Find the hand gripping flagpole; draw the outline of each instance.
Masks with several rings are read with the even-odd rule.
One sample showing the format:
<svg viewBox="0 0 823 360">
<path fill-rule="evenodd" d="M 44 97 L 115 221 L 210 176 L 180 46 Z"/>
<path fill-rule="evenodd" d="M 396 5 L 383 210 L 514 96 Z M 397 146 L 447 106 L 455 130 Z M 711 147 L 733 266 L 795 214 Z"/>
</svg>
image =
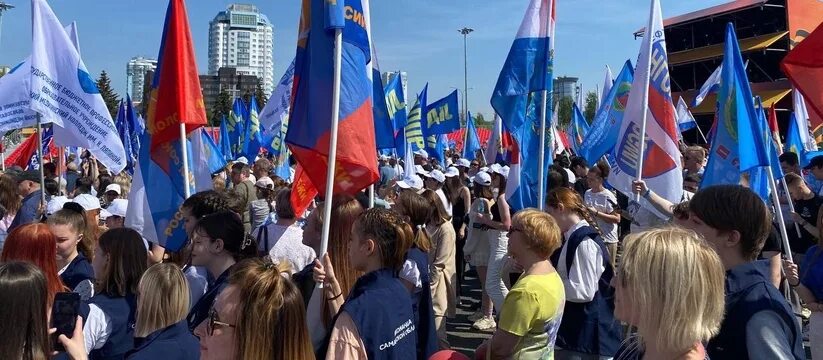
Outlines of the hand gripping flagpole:
<svg viewBox="0 0 823 360">
<path fill-rule="evenodd" d="M 185 125 L 182 121 L 180 124 L 180 140 L 182 151 L 183 164 L 184 182 L 184 190 L 185 198 L 188 199 L 191 195 L 191 180 L 189 174 L 189 167 L 187 150 L 186 135 L 186 129 Z"/>
<path fill-rule="evenodd" d="M 644 159 L 646 148 L 646 136 L 647 120 L 649 97 L 649 91 L 651 64 L 652 36 L 653 38 L 652 27 L 652 22 L 654 18 L 655 6 L 655 0 L 652 0 L 652 4 L 650 8 L 649 21 L 644 32 L 644 40 L 648 40 L 647 43 L 646 53 L 649 57 L 645 71 L 646 76 L 643 88 L 643 96 L 642 109 L 640 139 L 637 167 L 637 181 L 642 181 L 642 174 Z M 639 202 L 641 194 L 635 194 L 635 200 Z"/>
<path fill-rule="evenodd" d="M 334 180 L 338 131 L 340 95 L 342 56 L 342 28 L 335 29 L 334 48 L 334 67 L 331 128 L 331 133 L 329 145 L 327 173 L 325 195 L 323 224 L 319 257 L 327 253 L 331 221 L 332 203 L 334 184 Z M 317 284 L 322 288 L 322 283 Z"/>
<path fill-rule="evenodd" d="M 36 118 L 36 134 L 38 142 L 37 149 L 36 148 L 39 167 L 40 186 L 41 192 L 41 206 L 45 208 L 46 201 L 46 197 L 45 184 L 43 160 L 42 147 L 42 132 L 41 117 L 39 113 L 37 113 Z"/>
</svg>

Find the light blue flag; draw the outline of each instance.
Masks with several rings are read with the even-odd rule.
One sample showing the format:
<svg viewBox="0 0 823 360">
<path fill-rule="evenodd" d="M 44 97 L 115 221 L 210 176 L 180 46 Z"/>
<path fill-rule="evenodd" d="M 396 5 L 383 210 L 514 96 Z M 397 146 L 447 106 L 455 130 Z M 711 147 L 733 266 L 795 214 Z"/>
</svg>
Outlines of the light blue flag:
<svg viewBox="0 0 823 360">
<path fill-rule="evenodd" d="M 762 102 L 759 96 L 756 99 L 757 124 L 758 130 L 762 134 L 763 144 L 767 149 L 769 166 L 761 166 L 753 168 L 749 170 L 749 177 L 750 189 L 759 195 L 768 204 L 770 200 L 770 182 L 768 176 L 767 169 L 771 166 L 773 177 L 777 180 L 783 179 L 784 175 L 780 166 L 775 144 L 767 123 L 765 111 L 762 106 Z"/>
<path fill-rule="evenodd" d="M 262 146 L 263 148 L 263 142 L 259 118 L 259 114 L 256 97 L 252 95 L 248 111 L 248 115 L 246 119 L 244 142 L 244 149 L 243 153 L 250 163 L 254 162 L 258 155 Z"/>
<path fill-rule="evenodd" d="M 393 77 L 385 88 L 385 98 L 389 115 L 391 119 L 395 133 L 394 137 L 395 143 L 395 152 L 402 157 L 405 153 L 405 139 L 404 130 L 408 121 L 407 104 L 402 82 L 402 77 L 398 75 Z"/>
<path fill-rule="evenodd" d="M 244 129 L 246 109 L 241 98 L 235 98 L 232 110 L 229 115 L 227 124 L 228 132 L 228 139 L 231 145 L 231 154 L 232 160 L 243 156 L 245 127 Z M 254 161 L 253 159 L 249 161 Z"/>
<path fill-rule="evenodd" d="M 584 139 L 590 130 L 590 126 L 582 113 L 576 103 L 574 103 L 572 111 L 572 119 L 569 125 L 568 134 L 572 149 L 575 153 L 575 154 L 581 155 L 580 149 Z"/>
<path fill-rule="evenodd" d="M 538 199 L 539 175 L 540 129 L 540 105 L 542 101 L 542 92 L 534 92 L 529 98 L 526 115 L 527 123 L 515 132 L 511 132 L 514 143 L 510 152 L 511 158 L 511 167 L 507 184 L 507 200 L 513 212 L 530 207 L 537 207 L 541 200 Z M 548 168 L 553 162 L 552 150 L 553 138 L 550 134 L 553 127 L 549 122 L 546 127 L 547 134 L 544 146 L 546 155 L 543 164 L 544 174 L 548 174 Z M 552 118 L 547 114 L 547 123 Z M 547 106 L 547 112 L 551 110 Z"/>
<path fill-rule="evenodd" d="M 797 154 L 801 167 L 804 167 L 808 165 L 808 161 L 806 158 L 806 152 L 803 141 L 801 136 L 799 124 L 796 115 L 793 111 L 790 116 L 790 119 L 786 138 L 785 151 Z"/>
<path fill-rule="evenodd" d="M 131 151 L 132 149 L 131 133 L 129 124 L 129 120 L 127 116 L 127 107 L 125 101 L 121 100 L 118 111 L 117 117 L 115 124 L 121 141 L 124 145 L 125 154 L 127 163 L 125 170 L 129 172 L 130 174 L 133 173 L 134 162 L 134 158 Z"/>
<path fill-rule="evenodd" d="M 444 134 L 448 134 L 460 128 L 458 97 L 457 89 L 447 96 L 425 107 L 424 125 L 424 132 L 427 136 Z"/>
<path fill-rule="evenodd" d="M 691 107 L 696 107 L 700 105 L 709 95 L 716 92 L 719 88 L 721 81 L 721 77 L 723 65 L 721 64 L 710 76 L 706 81 L 701 87 L 698 92 L 698 93 L 692 102 Z"/>
<path fill-rule="evenodd" d="M 192 166 L 196 191 L 199 192 L 213 189 L 213 183 L 210 176 L 226 167 L 227 162 L 222 153 L 213 140 L 205 128 L 201 127 L 192 132 L 191 136 L 192 150 L 193 150 L 192 157 L 195 160 Z"/>
<path fill-rule="evenodd" d="M 295 67 L 295 62 L 293 60 L 281 79 L 263 110 L 260 114 L 259 122 L 264 135 L 264 143 L 266 148 L 275 158 L 280 159 L 282 153 L 287 147 L 283 138 L 288 129 L 288 121 L 290 110 Z"/>
<path fill-rule="evenodd" d="M 584 157 L 590 165 L 600 160 L 604 155 L 611 152 L 617 142 L 621 123 L 625 112 L 626 106 L 634 77 L 634 71 L 631 62 L 627 60 L 618 76 L 610 88 L 608 93 L 604 95 L 603 101 L 586 135 L 578 148 L 578 155 Z"/>
<path fill-rule="evenodd" d="M 220 129 L 220 133 L 219 140 L 221 152 L 225 160 L 230 161 L 234 160 L 232 155 L 231 144 L 228 128 L 227 119 L 225 115 L 223 115 L 221 120 Z"/>
<path fill-rule="evenodd" d="M 132 165 L 131 163 L 132 172 L 136 163 L 136 159 L 140 151 L 141 144 L 140 139 L 145 131 L 145 121 L 139 116 L 134 108 L 129 95 L 127 93 L 125 116 L 129 131 L 130 145 L 124 142 L 124 146 L 130 146 L 130 150 Z"/>
<path fill-rule="evenodd" d="M 740 174 L 756 167 L 769 166 L 769 157 L 758 123 L 758 115 L 754 108 L 754 101 L 741 56 L 733 25 L 728 23 L 726 33 L 724 58 L 718 100 L 717 124 L 708 162 L 704 174 L 701 187 L 723 184 L 739 184 Z"/>
<path fill-rule="evenodd" d="M 481 149 L 481 145 L 479 139 L 474 122 L 474 119 L 469 111 L 466 130 L 466 140 L 463 149 L 463 153 L 462 157 L 466 159 L 474 159 L 475 157 L 476 151 Z"/>
</svg>

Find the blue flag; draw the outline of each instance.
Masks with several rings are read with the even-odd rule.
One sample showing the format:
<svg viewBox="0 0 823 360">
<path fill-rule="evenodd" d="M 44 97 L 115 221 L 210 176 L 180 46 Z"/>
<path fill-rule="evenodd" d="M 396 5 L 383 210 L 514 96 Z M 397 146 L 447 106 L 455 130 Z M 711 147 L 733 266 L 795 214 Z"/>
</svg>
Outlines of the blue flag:
<svg viewBox="0 0 823 360">
<path fill-rule="evenodd" d="M 761 99 L 757 96 L 757 130 L 761 133 L 763 145 L 767 148 L 769 166 L 761 166 L 753 168 L 749 171 L 749 177 L 750 189 L 759 195 L 765 202 L 769 203 L 770 187 L 770 182 L 768 177 L 767 168 L 771 167 L 772 173 L 775 180 L 783 179 L 784 175 L 780 166 L 775 144 L 766 119 L 765 109 L 763 108 Z"/>
<path fill-rule="evenodd" d="M 742 59 L 733 25 L 729 23 L 726 28 L 725 49 L 718 98 L 717 124 L 708 162 L 702 181 L 701 187 L 723 184 L 739 184 L 740 174 L 754 168 L 769 165 L 769 156 L 758 121 L 751 90 Z"/>
<path fill-rule="evenodd" d="M 463 149 L 463 153 L 462 157 L 466 159 L 474 159 L 476 151 L 481 149 L 479 138 L 474 124 L 474 120 L 469 111 L 467 122 L 466 133 L 466 140 Z"/>
<path fill-rule="evenodd" d="M 600 107 L 586 135 L 578 148 L 578 155 L 584 157 L 589 164 L 594 164 L 604 155 L 611 152 L 617 142 L 619 133 L 619 127 L 622 122 L 629 94 L 634 77 L 633 67 L 630 61 L 626 61 L 623 68 L 607 94 L 606 94 Z"/>
<path fill-rule="evenodd" d="M 146 129 L 145 122 L 139 115 L 134 108 L 129 95 L 127 93 L 126 104 L 126 111 L 125 113 L 127 122 L 129 127 L 130 149 L 132 160 L 132 171 L 137 157 L 140 152 L 141 145 L 140 140 Z M 127 147 L 127 142 L 123 144 Z"/>
<path fill-rule="evenodd" d="M 449 95 L 425 107 L 425 115 L 423 120 L 425 121 L 424 132 L 429 136 L 433 135 L 446 134 L 450 133 L 460 128 L 458 100 L 458 94 L 456 89 Z"/>
<path fill-rule="evenodd" d="M 196 191 L 199 192 L 213 189 L 213 183 L 211 179 L 211 175 L 225 168 L 227 163 L 221 151 L 215 143 L 211 135 L 203 127 L 192 132 L 191 139 L 193 153 L 191 157 L 194 159 L 193 172 Z"/>
<path fill-rule="evenodd" d="M 244 148 L 243 155 L 248 159 L 250 163 L 254 162 L 260 151 L 260 148 L 263 147 L 263 142 L 259 118 L 259 112 L 255 96 L 252 96 L 251 98 L 245 125 Z"/>
<path fill-rule="evenodd" d="M 409 149 L 413 152 L 422 149 L 426 149 L 426 139 L 423 132 L 421 121 L 422 107 L 421 103 L 425 102 L 428 83 L 417 97 L 415 102 L 409 112 L 406 126 L 399 131 L 395 143 L 404 145 L 396 147 L 399 158 L 405 158 L 407 149 Z"/>
<path fill-rule="evenodd" d="M 244 126 L 246 110 L 242 100 L 239 98 L 235 98 L 232 110 L 227 120 L 228 135 L 227 139 L 230 141 L 231 149 L 230 155 L 233 160 L 243 155 L 244 145 L 244 137 L 245 131 Z"/>
<path fill-rule="evenodd" d="M 127 119 L 127 109 L 125 101 L 121 100 L 118 111 L 117 117 L 115 123 L 116 128 L 121 141 L 124 146 L 126 161 L 126 166 L 125 170 L 133 174 L 134 161 L 134 157 L 132 154 L 132 145 L 129 119 Z"/>
<path fill-rule="evenodd" d="M 221 152 L 225 160 L 230 161 L 234 160 L 232 154 L 232 150 L 231 143 L 229 135 L 227 119 L 225 115 L 223 115 L 221 120 L 220 129 L 220 133 L 219 140 Z"/>
<path fill-rule="evenodd" d="M 539 179 L 539 172 L 540 132 L 540 105 L 542 101 L 542 92 L 534 92 L 530 97 L 526 114 L 527 123 L 515 132 L 511 132 L 514 143 L 510 152 L 511 158 L 511 167 L 507 187 L 507 200 L 513 212 L 530 207 L 537 207 L 540 201 L 538 197 Z M 544 175 L 548 174 L 548 167 L 553 163 L 552 148 L 551 123 L 546 126 L 547 136 L 544 146 L 546 155 L 543 163 Z M 547 122 L 550 122 L 551 117 L 547 115 Z"/>
<path fill-rule="evenodd" d="M 581 154 L 580 149 L 583 140 L 589 132 L 590 126 L 582 113 L 576 103 L 574 103 L 572 111 L 572 118 L 568 130 L 569 141 L 573 151 L 579 155 Z"/>
<path fill-rule="evenodd" d="M 389 113 L 384 89 L 379 70 L 375 68 L 372 71 L 373 95 L 373 111 L 376 146 L 377 149 L 391 149 L 395 147 L 394 138 L 394 130 L 392 119 Z"/>
<path fill-rule="evenodd" d="M 44 157 L 49 153 L 49 146 L 53 138 L 53 126 L 43 127 L 41 136 L 42 142 L 42 153 Z M 26 168 L 31 170 L 35 170 L 39 169 L 39 162 L 36 150 L 32 155 L 30 159 Z"/>
<path fill-rule="evenodd" d="M 403 88 L 402 78 L 399 74 L 391 79 L 385 88 L 385 98 L 389 115 L 390 116 L 395 129 L 401 129 L 406 126 L 408 120 L 406 98 Z"/>
</svg>

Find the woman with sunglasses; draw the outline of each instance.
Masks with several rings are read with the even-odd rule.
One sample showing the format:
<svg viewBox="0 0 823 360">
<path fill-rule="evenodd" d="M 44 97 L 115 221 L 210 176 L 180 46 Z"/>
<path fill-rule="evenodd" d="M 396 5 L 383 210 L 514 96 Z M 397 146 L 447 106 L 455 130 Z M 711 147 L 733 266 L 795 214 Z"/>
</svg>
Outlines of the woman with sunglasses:
<svg viewBox="0 0 823 360">
<path fill-rule="evenodd" d="M 286 263 L 276 264 L 267 259 L 254 258 L 243 261 L 235 265 L 229 278 L 227 287 L 217 298 L 208 315 L 208 319 L 195 329 L 195 335 L 200 338 L 200 358 L 204 360 L 247 359 L 272 359 L 311 360 L 315 358 L 307 328 L 305 306 L 300 292 L 293 282 L 287 278 L 289 267 Z"/>
<path fill-rule="evenodd" d="M 199 359 L 199 342 L 189 331 L 185 319 L 189 309 L 189 292 L 185 277 L 181 270 L 175 264 L 161 263 L 152 266 L 145 272 L 140 280 L 137 310 L 136 327 L 134 332 L 135 340 L 135 347 L 126 356 L 126 360 L 155 360 L 159 359 L 174 360 L 194 360 Z"/>
<path fill-rule="evenodd" d="M 192 265 L 205 267 L 214 281 L 210 283 L 206 292 L 192 308 L 187 317 L 190 331 L 196 327 L 208 317 L 208 312 L 212 308 L 214 301 L 227 285 L 231 269 L 238 261 L 257 256 L 257 247 L 255 239 L 246 233 L 241 219 L 238 214 L 228 211 L 224 211 L 205 216 L 198 220 L 192 232 L 191 243 L 192 241 L 191 261 Z"/>
<path fill-rule="evenodd" d="M 80 308 L 80 314 L 85 320 L 83 329 L 86 348 L 92 359 L 105 358 L 123 358 L 133 347 L 135 312 L 137 307 L 136 296 L 140 279 L 147 267 L 148 261 L 147 253 L 140 234 L 129 228 L 107 230 L 99 239 L 96 255 L 92 262 L 98 280 L 96 287 L 98 294 L 91 298 L 88 303 Z"/>
</svg>

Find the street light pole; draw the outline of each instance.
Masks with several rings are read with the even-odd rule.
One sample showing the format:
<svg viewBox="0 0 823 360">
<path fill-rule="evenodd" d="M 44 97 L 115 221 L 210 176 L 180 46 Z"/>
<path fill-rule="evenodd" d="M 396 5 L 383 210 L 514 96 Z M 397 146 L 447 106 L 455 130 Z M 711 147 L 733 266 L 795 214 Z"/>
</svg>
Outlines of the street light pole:
<svg viewBox="0 0 823 360">
<path fill-rule="evenodd" d="M 463 103 L 464 118 L 465 120 L 468 127 L 469 116 L 468 118 L 468 90 L 467 53 L 467 35 L 475 30 L 464 26 L 464 28 L 457 30 L 462 34 L 464 38 L 464 80 Z M 467 130 L 464 135 L 464 143 L 465 145 L 468 133 Z"/>
<path fill-rule="evenodd" d="M 14 8 L 15 7 L 9 4 L 4 1 L 0 0 L 0 35 L 2 34 L 2 18 L 3 12 Z M 0 36 L 0 40 L 2 40 L 2 37 Z"/>
</svg>

